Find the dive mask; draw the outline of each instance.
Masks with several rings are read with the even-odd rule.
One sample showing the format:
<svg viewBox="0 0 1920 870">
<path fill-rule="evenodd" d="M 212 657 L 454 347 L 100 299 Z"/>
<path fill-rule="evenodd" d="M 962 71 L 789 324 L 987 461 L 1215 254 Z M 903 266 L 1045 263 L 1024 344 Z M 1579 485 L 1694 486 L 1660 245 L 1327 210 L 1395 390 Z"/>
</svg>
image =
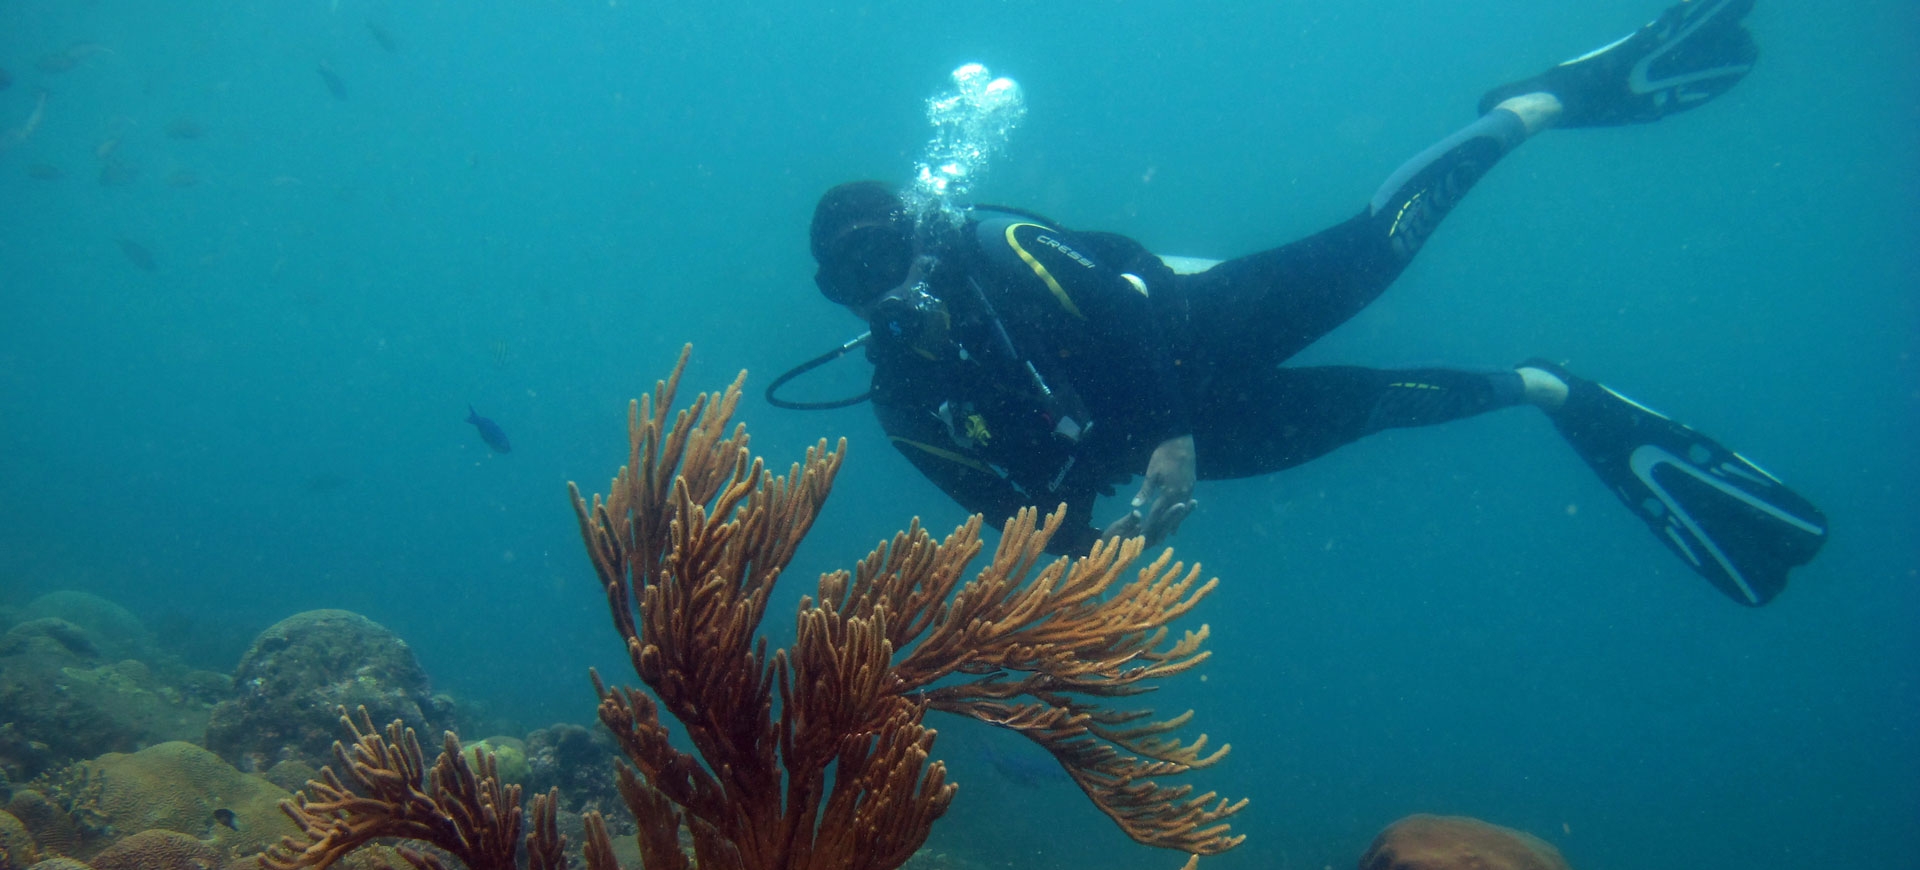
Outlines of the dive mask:
<svg viewBox="0 0 1920 870">
<path fill-rule="evenodd" d="M 829 243 L 815 276 L 816 285 L 827 299 L 838 304 L 850 306 L 867 304 L 905 281 L 914 262 L 914 240 L 910 232 L 893 223 L 859 225 L 847 230 Z"/>
</svg>

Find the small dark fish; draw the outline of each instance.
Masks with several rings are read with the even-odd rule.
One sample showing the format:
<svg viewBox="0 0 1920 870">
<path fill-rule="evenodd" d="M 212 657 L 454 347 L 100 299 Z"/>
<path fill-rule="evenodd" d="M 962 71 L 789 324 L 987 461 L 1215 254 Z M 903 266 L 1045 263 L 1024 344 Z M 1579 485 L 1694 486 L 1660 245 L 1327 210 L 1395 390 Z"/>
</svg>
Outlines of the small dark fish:
<svg viewBox="0 0 1920 870">
<path fill-rule="evenodd" d="M 123 187 L 131 185 L 137 181 L 140 175 L 139 167 L 114 159 L 103 160 L 98 176 L 98 181 L 101 186 L 110 187 Z"/>
<path fill-rule="evenodd" d="M 0 90 L 4 90 L 11 86 L 12 82 L 12 78 L 9 72 L 5 68 L 0 68 Z"/>
<path fill-rule="evenodd" d="M 493 452 L 503 454 L 511 452 L 511 444 L 505 431 L 496 423 L 490 419 L 479 415 L 470 404 L 470 413 L 465 422 L 474 425 L 480 437 Z"/>
<path fill-rule="evenodd" d="M 214 820 L 220 824 L 225 826 L 232 830 L 238 831 L 239 829 L 236 820 L 236 815 L 232 810 L 225 808 L 216 808 L 212 813 Z"/>
<path fill-rule="evenodd" d="M 48 181 L 57 180 L 63 177 L 64 173 L 58 166 L 44 163 L 36 163 L 28 166 L 26 170 L 28 176 L 34 180 Z"/>
<path fill-rule="evenodd" d="M 193 118 L 176 118 L 165 127 L 165 133 L 168 137 L 181 140 L 193 140 L 201 138 L 205 135 L 205 128 Z"/>
<path fill-rule="evenodd" d="M 76 43 L 59 52 L 42 57 L 36 63 L 36 68 L 43 72 L 54 74 L 70 71 L 78 66 L 88 57 L 99 54 L 111 54 L 111 50 L 102 45 L 91 43 Z"/>
<path fill-rule="evenodd" d="M 142 271 L 155 272 L 158 267 L 156 258 L 147 248 L 129 239 L 122 238 L 117 240 L 121 251 L 126 259 L 134 266 Z"/>
<path fill-rule="evenodd" d="M 1050 756 L 1033 752 L 1003 753 L 989 744 L 981 747 L 980 754 L 1001 778 L 1025 788 L 1038 788 L 1049 784 L 1072 782 L 1059 763 Z"/>
<path fill-rule="evenodd" d="M 169 173 L 165 180 L 167 186 L 181 189 L 193 187 L 199 184 L 200 179 L 197 174 L 189 170 L 181 169 Z"/>
<path fill-rule="evenodd" d="M 399 50 L 397 43 L 391 35 L 372 21 L 368 19 L 365 23 L 368 33 L 380 48 L 389 53 L 395 53 Z"/>
<path fill-rule="evenodd" d="M 0 150 L 22 143 L 32 136 L 44 118 L 46 103 L 49 92 L 42 88 L 37 90 L 35 106 L 27 118 L 19 127 L 0 133 Z"/>
<path fill-rule="evenodd" d="M 317 66 L 317 71 L 326 87 L 333 97 L 339 100 L 347 100 L 348 92 L 344 82 L 336 72 L 332 69 L 330 65 L 323 61 Z"/>
</svg>

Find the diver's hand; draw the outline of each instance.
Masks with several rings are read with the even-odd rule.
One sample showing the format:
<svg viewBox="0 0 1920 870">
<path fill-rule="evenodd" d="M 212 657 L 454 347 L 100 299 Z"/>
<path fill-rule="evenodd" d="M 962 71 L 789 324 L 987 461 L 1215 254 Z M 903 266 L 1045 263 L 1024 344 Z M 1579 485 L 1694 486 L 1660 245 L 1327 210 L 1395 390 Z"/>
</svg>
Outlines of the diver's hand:
<svg viewBox="0 0 1920 870">
<path fill-rule="evenodd" d="M 1108 526 L 1103 536 L 1112 537 L 1140 535 L 1145 537 L 1148 546 L 1155 546 L 1173 533 L 1198 504 L 1191 497 L 1196 481 L 1195 449 L 1192 437 L 1187 435 L 1167 440 L 1156 447 L 1149 461 L 1142 488 L 1132 501 L 1132 511 Z"/>
<path fill-rule="evenodd" d="M 1129 511 L 1105 527 L 1100 534 L 1103 540 L 1132 538 L 1141 535 L 1142 515 L 1137 511 Z"/>
</svg>

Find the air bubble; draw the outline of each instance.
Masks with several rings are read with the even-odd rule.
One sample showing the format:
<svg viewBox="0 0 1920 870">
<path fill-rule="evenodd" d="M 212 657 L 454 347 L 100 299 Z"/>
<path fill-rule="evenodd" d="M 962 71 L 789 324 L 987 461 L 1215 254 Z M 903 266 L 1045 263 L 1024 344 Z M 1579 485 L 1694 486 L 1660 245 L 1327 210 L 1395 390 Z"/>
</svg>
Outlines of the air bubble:
<svg viewBox="0 0 1920 870">
<path fill-rule="evenodd" d="M 927 117 L 935 132 L 916 167 L 915 179 L 906 196 L 908 208 L 920 226 L 938 223 L 956 227 L 963 223 L 970 204 L 967 199 L 973 185 L 983 176 L 991 161 L 1001 153 L 1027 111 L 1019 83 L 1007 77 L 993 78 L 984 64 L 968 63 L 951 72 L 955 90 L 928 99 Z"/>
</svg>

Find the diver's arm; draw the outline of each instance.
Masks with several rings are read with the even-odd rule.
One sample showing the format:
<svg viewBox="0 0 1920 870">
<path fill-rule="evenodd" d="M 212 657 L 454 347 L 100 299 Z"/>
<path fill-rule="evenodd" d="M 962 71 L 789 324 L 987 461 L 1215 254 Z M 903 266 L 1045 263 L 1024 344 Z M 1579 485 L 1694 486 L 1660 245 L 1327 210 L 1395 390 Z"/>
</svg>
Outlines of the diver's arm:
<svg viewBox="0 0 1920 870">
<path fill-rule="evenodd" d="M 1132 511 L 1104 528 L 1103 537 L 1144 535 L 1151 547 L 1173 533 L 1195 505 L 1191 497 L 1197 480 L 1194 442 L 1180 370 L 1180 352 L 1167 327 L 1168 317 L 1153 305 L 1152 291 L 1172 292 L 1172 275 L 1159 258 L 1131 239 L 1117 234 L 1089 233 L 1082 236 L 1104 262 L 1116 265 L 1119 279 L 1105 294 L 1089 294 L 1085 309 L 1096 330 L 1111 339 L 1112 355 L 1135 365 L 1143 393 L 1142 402 L 1154 427 L 1141 435 L 1159 440 L 1144 470 L 1141 488 L 1132 501 Z"/>
</svg>

